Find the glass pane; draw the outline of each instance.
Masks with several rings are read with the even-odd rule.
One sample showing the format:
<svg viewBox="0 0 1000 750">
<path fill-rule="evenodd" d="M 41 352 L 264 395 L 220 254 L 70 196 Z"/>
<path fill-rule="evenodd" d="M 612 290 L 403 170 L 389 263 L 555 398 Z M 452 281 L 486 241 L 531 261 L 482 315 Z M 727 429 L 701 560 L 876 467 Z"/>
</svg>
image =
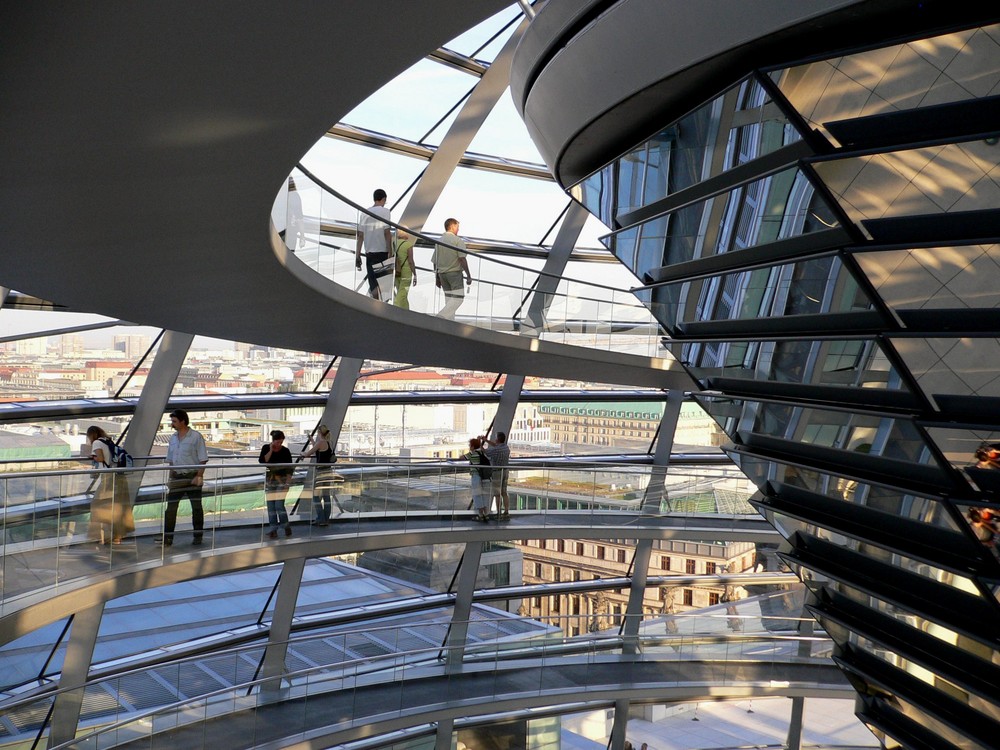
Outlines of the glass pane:
<svg viewBox="0 0 1000 750">
<path fill-rule="evenodd" d="M 996 364 L 1000 359 L 1000 342 L 995 338 L 935 338 L 931 339 L 901 338 L 893 341 L 899 354 L 925 393 L 932 398 L 936 395 L 949 395 L 991 397 L 1000 397 L 1000 380 L 997 376 Z"/>
<path fill-rule="evenodd" d="M 344 123 L 398 136 L 416 141 L 442 116 L 477 83 L 477 79 L 466 73 L 424 58 L 402 73 L 366 99 L 341 119 Z M 408 103 L 436 103 L 432 106 L 412 106 Z"/>
<path fill-rule="evenodd" d="M 964 308 L 989 309 L 1000 306 L 1000 288 L 995 282 L 1000 275 L 1000 244 L 905 249 L 854 254 L 854 256 L 882 298 L 891 307 L 901 310 Z"/>
<path fill-rule="evenodd" d="M 866 220 L 991 209 L 995 207 L 996 188 L 991 176 L 997 165 L 997 146 L 978 139 L 971 142 L 869 155 L 814 163 L 815 171 L 835 196 L 851 221 L 860 226 Z"/>
<path fill-rule="evenodd" d="M 919 108 L 992 95 L 1000 82 L 1000 26 L 967 30 L 789 68 L 772 73 L 772 78 L 792 104 L 814 128 L 832 138 L 825 128 L 825 123 L 889 112 Z"/>
<path fill-rule="evenodd" d="M 674 343 L 670 349 L 678 360 L 687 363 L 688 371 L 708 390 L 714 378 L 731 378 L 759 381 L 786 382 L 850 388 L 905 389 L 898 374 L 877 342 L 870 340 L 834 340 L 814 341 L 792 340 L 764 340 L 760 341 L 718 341 L 699 343 Z"/>
<path fill-rule="evenodd" d="M 49 401 L 114 397 L 117 393 L 125 397 L 139 396 L 156 352 L 149 350 L 160 330 L 148 327 L 105 325 L 111 321 L 100 316 L 40 311 L 5 309 L 0 312 L 0 328 L 10 340 L 0 344 L 0 364 L 10 375 L 0 379 L 0 401 Z M 45 332 L 92 325 L 97 327 L 90 330 L 73 330 L 57 335 L 36 335 Z M 143 367 L 133 374 L 133 370 L 145 355 Z"/>
<path fill-rule="evenodd" d="M 936 462 L 929 448 L 912 422 L 869 414 L 857 414 L 777 403 L 709 397 L 700 397 L 707 411 L 718 419 L 730 435 L 740 432 L 749 435 L 755 434 L 842 451 L 860 453 L 914 463 L 935 466 Z"/>
<path fill-rule="evenodd" d="M 683 333 L 683 324 L 725 320 L 751 320 L 776 317 L 845 313 L 872 310 L 873 306 L 851 273 L 837 257 L 828 256 L 790 264 L 767 267 L 658 286 L 650 290 L 652 314 L 672 333 Z M 720 344 L 714 348 L 720 353 L 724 347 Z"/>
<path fill-rule="evenodd" d="M 712 101 L 666 127 L 630 152 L 585 180 L 571 190 L 571 194 L 609 226 L 620 226 L 619 221 L 627 221 L 627 214 L 704 180 L 716 176 L 800 139 L 799 135 L 754 78 L 745 80 Z"/>
<path fill-rule="evenodd" d="M 639 276 L 651 269 L 747 248 L 835 227 L 837 221 L 803 173 L 796 169 L 790 169 L 742 185 L 730 191 L 604 238 L 608 248 Z"/>
<path fill-rule="evenodd" d="M 805 489 L 833 499 L 860 505 L 886 514 L 885 524 L 890 524 L 893 519 L 902 517 L 936 526 L 956 534 L 959 529 L 946 506 L 937 499 L 908 493 L 848 478 L 754 457 L 744 454 L 733 454 L 741 468 L 760 487 L 769 482 L 777 486 L 779 493 L 781 484 Z"/>
</svg>

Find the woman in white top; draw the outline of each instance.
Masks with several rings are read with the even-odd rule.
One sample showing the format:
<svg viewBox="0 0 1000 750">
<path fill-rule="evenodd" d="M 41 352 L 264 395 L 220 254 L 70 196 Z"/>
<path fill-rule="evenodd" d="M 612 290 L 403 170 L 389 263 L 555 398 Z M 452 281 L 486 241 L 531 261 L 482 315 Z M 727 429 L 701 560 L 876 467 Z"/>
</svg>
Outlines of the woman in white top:
<svg viewBox="0 0 1000 750">
<path fill-rule="evenodd" d="M 88 529 L 88 539 L 104 544 L 120 544 L 125 536 L 135 531 L 134 520 L 128 490 L 127 481 L 121 472 L 98 474 L 98 485 L 91 503 L 90 523 Z M 93 463 L 94 468 L 104 469 L 113 467 L 112 441 L 103 429 L 97 426 L 90 426 L 86 433 L 89 444 L 89 456 Z"/>
</svg>

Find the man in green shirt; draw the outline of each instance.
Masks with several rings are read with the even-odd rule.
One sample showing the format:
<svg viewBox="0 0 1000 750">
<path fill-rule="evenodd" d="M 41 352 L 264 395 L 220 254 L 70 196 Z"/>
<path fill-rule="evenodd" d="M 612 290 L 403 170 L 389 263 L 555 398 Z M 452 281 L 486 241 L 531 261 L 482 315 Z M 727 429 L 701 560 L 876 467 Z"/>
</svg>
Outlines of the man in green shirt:
<svg viewBox="0 0 1000 750">
<path fill-rule="evenodd" d="M 435 272 L 437 286 L 443 290 L 445 298 L 445 304 L 438 315 L 452 321 L 455 317 L 457 310 L 464 300 L 465 293 L 462 282 L 462 275 L 464 271 L 467 285 L 471 286 L 471 276 L 465 254 L 466 246 L 464 241 L 457 236 L 459 229 L 459 220 L 449 217 L 445 222 L 445 232 L 435 246 L 432 261 Z"/>
</svg>

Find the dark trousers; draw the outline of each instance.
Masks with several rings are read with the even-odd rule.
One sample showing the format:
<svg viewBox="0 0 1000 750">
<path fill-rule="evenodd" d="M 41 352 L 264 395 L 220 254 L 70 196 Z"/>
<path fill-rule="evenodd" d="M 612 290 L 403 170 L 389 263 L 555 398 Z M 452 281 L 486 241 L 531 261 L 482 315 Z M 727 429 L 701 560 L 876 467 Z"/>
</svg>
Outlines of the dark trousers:
<svg viewBox="0 0 1000 750">
<path fill-rule="evenodd" d="M 376 299 L 381 299 L 381 292 L 378 279 L 392 273 L 392 270 L 380 272 L 375 270 L 374 265 L 382 263 L 388 259 L 389 255 L 386 251 L 386 253 L 368 253 L 366 256 L 366 272 L 369 288 L 369 295 Z"/>
<path fill-rule="evenodd" d="M 165 512 L 164 537 L 172 537 L 175 528 L 179 504 L 182 499 L 187 498 L 191 504 L 194 535 L 197 539 L 203 536 L 204 524 L 204 514 L 202 500 L 202 487 L 191 483 L 194 477 L 183 477 L 181 478 L 170 478 L 168 483 L 167 504 Z"/>
</svg>

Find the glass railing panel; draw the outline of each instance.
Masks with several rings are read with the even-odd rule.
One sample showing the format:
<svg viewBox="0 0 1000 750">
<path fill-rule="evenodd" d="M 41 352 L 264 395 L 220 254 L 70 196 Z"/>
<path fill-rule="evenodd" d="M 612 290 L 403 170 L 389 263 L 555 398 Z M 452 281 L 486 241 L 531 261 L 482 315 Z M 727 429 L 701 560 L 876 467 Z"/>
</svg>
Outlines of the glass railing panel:
<svg viewBox="0 0 1000 750">
<path fill-rule="evenodd" d="M 231 688 L 208 690 L 208 685 L 191 683 L 185 676 L 191 661 L 156 668 L 161 682 L 185 697 L 159 708 L 119 710 L 112 701 L 85 714 L 85 728 L 95 728 L 66 747 L 106 747 L 111 740 L 150 738 L 162 732 L 197 731 L 206 719 L 253 711 L 257 730 L 279 734 L 254 733 L 257 742 L 301 732 L 313 726 L 349 726 L 350 721 L 363 720 L 375 710 L 384 715 L 413 706 L 433 706 L 438 698 L 415 691 L 407 680 L 443 673 L 443 663 L 453 656 L 465 662 L 462 671 L 448 674 L 449 688 L 439 694 L 442 701 L 455 694 L 447 691 L 469 683 L 469 674 L 478 673 L 474 687 L 478 699 L 537 694 L 559 687 L 562 678 L 543 667 L 559 668 L 563 663 L 611 665 L 619 661 L 651 661 L 693 659 L 714 663 L 711 669 L 713 684 L 737 683 L 745 679 L 737 670 L 753 664 L 771 674 L 782 662 L 808 660 L 798 655 L 804 643 L 810 652 L 823 653 L 826 638 L 779 636 L 751 624 L 736 636 L 725 623 L 726 617 L 703 617 L 684 624 L 684 635 L 666 636 L 639 632 L 639 653 L 624 655 L 622 638 L 615 632 L 590 634 L 584 638 L 523 641 L 503 649 L 493 620 L 465 622 L 471 635 L 475 630 L 488 639 L 479 646 L 409 649 L 300 669 L 286 668 L 281 677 L 263 676 Z M 92 684 L 89 689 L 101 688 L 108 695 L 125 695 L 123 677 Z M 391 637 L 377 630 L 343 634 L 340 644 L 367 636 L 389 642 Z M 506 659 L 530 658 L 544 665 L 527 671 Z M 265 729 L 266 718 L 280 702 L 283 720 Z M 287 713 L 288 701 L 305 709 Z M 246 655 L 259 659 L 259 648 Z M 112 716 L 121 720 L 104 727 Z M 371 703 L 373 694 L 378 696 L 377 707 Z"/>
<path fill-rule="evenodd" d="M 171 546 L 158 545 L 169 503 L 170 469 L 163 465 L 120 471 L 113 470 L 8 474 L 1 480 L 12 485 L 29 481 L 47 487 L 45 498 L 8 506 L 4 512 L 3 601 L 34 591 L 172 556 L 249 545 L 270 545 L 286 539 L 280 522 L 277 540 L 270 538 L 262 467 L 253 460 L 207 465 L 202 499 L 204 526 L 202 545 L 195 545 L 194 517 L 188 496 L 179 499 Z M 632 516 L 668 518 L 675 527 L 732 529 L 753 512 L 745 502 L 753 490 L 749 482 L 733 469 L 678 469 L 656 475 L 652 485 L 649 467 L 535 467 L 519 465 L 509 469 L 508 489 L 513 520 L 523 515 L 530 524 L 562 526 L 570 513 L 574 523 L 592 529 L 629 523 Z M 440 464 L 336 464 L 330 480 L 330 526 L 314 525 L 315 466 L 296 464 L 284 502 L 294 540 L 300 538 L 367 534 L 385 524 L 391 530 L 461 527 L 474 523 L 472 467 L 462 460 Z M 122 508 L 135 529 L 125 531 L 119 544 L 114 542 L 113 522 Z M 499 507 L 491 480 L 481 494 L 496 524 Z M 117 490 L 101 499 L 90 485 L 116 475 Z"/>
<path fill-rule="evenodd" d="M 466 663 L 463 671 L 475 670 L 493 675 L 488 694 L 496 695 L 544 689 L 546 677 L 532 668 L 533 685 L 521 676 L 516 687 L 505 676 L 507 659 L 539 658 L 556 667 L 568 658 L 596 663 L 624 652 L 618 625 L 600 629 L 590 628 L 579 638 L 560 637 L 572 616 L 554 617 L 550 626 L 525 618 L 499 616 L 495 610 L 477 605 L 469 622 L 455 623 L 448 618 L 432 623 L 398 621 L 392 624 L 370 623 L 361 629 L 355 625 L 294 638 L 284 647 L 283 678 L 269 679 L 262 642 L 164 662 L 150 669 L 139 668 L 94 681 L 87 685 L 81 718 L 85 728 L 96 728 L 106 739 L 111 731 L 134 737 L 149 731 L 166 731 L 201 721 L 203 717 L 268 703 L 279 697 L 319 697 L 340 691 L 352 693 L 374 685 L 403 682 L 425 670 L 437 674 L 450 655 Z M 786 614 L 781 627 L 775 627 L 756 600 L 746 600 L 734 612 L 717 607 L 672 617 L 645 617 L 637 638 L 645 659 L 699 659 L 720 662 L 736 659 L 781 661 L 800 654 L 803 644 L 813 657 L 828 654 L 829 642 L 824 636 L 794 637 L 799 622 Z M 18 733 L 37 731 L 53 696 L 46 694 L 6 703 L 7 714 Z M 465 647 L 444 645 L 448 634 L 466 631 Z M 369 709 L 350 696 L 352 710 L 348 715 L 364 715 Z M 100 727 L 114 721 L 124 722 L 108 730 Z M 741 626 L 733 628 L 732 620 L 739 619 Z"/>
<path fill-rule="evenodd" d="M 459 254 L 467 261 L 468 275 L 461 270 L 462 282 L 447 291 L 437 285 L 433 259 L 439 234 L 410 234 L 415 243 L 412 249 L 412 270 L 404 247 L 397 263 L 391 261 L 372 269 L 370 281 L 366 251 L 362 253 L 360 269 L 356 259 L 356 229 L 366 210 L 351 203 L 297 169 L 293 176 L 297 190 L 280 194 L 275 205 L 275 216 L 281 218 L 291 195 L 302 201 L 305 218 L 316 212 L 317 239 L 314 246 L 308 238 L 297 245 L 295 256 L 332 281 L 361 294 L 372 294 L 387 304 L 476 326 L 514 334 L 541 335 L 564 343 L 613 349 L 620 333 L 643 338 L 643 343 L 631 347 L 645 354 L 656 354 L 660 333 L 641 303 L 628 290 L 593 281 L 539 276 L 542 259 L 483 253 L 484 243 L 468 240 L 468 252 Z M 392 225 L 398 241 L 404 228 Z"/>
</svg>

